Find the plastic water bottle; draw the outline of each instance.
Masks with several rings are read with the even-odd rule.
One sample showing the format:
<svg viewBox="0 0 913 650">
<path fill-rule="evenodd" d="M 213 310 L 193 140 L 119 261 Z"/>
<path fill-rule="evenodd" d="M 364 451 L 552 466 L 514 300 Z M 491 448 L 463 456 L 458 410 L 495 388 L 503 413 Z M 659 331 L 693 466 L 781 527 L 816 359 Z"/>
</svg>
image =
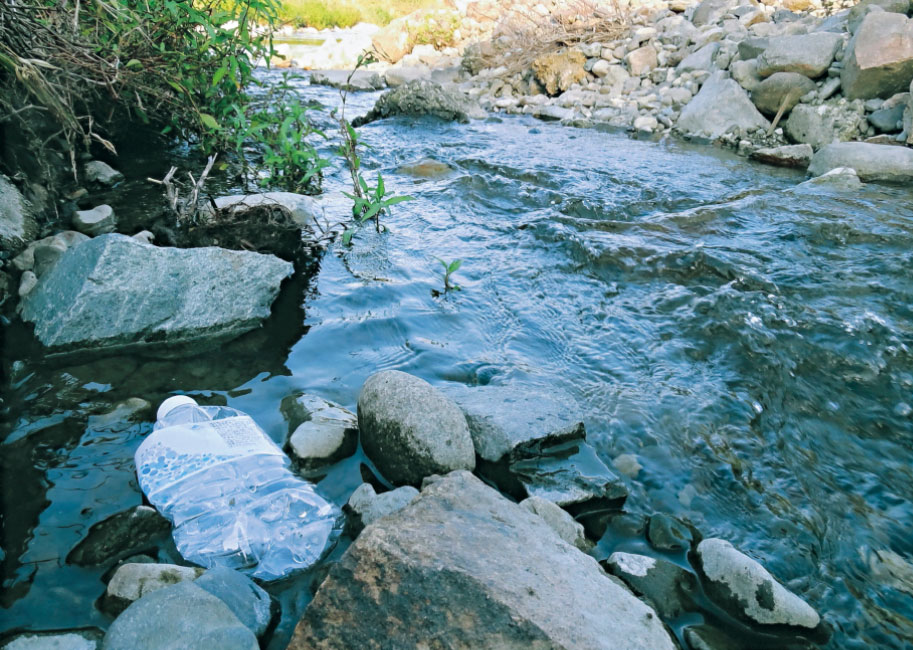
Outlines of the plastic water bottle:
<svg viewBox="0 0 913 650">
<path fill-rule="evenodd" d="M 174 525 L 173 537 L 179 552 L 187 560 L 207 568 L 221 566 L 238 570 L 258 579 L 273 580 L 314 564 L 334 542 L 341 528 L 341 510 L 318 495 L 311 484 L 292 473 L 288 457 L 247 414 L 229 407 L 199 405 L 189 396 L 177 396 L 166 399 L 160 406 L 153 431 L 134 454 L 140 488 L 152 504 Z"/>
</svg>

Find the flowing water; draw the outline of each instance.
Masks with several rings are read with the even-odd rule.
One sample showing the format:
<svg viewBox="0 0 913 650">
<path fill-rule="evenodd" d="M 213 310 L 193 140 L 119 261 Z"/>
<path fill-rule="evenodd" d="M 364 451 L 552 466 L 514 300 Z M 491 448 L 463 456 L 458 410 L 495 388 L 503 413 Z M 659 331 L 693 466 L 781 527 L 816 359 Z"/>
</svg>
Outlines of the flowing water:
<svg viewBox="0 0 913 650">
<path fill-rule="evenodd" d="M 765 564 L 778 578 L 820 611 L 835 630 L 830 648 L 913 648 L 913 458 L 913 189 L 871 185 L 856 191 L 802 184 L 803 174 L 754 164 L 712 147 L 638 141 L 619 134 L 508 117 L 459 125 L 428 119 L 392 119 L 363 127 L 367 170 L 382 172 L 389 189 L 416 197 L 385 217 L 388 234 L 357 233 L 352 251 L 330 248 L 313 278 L 286 287 L 267 326 L 218 351 L 183 360 L 105 359 L 74 365 L 45 361 L 25 330 L 12 327 L 4 349 L 6 424 L 0 432 L 3 564 L 0 632 L 16 628 L 53 629 L 110 623 L 93 605 L 103 591 L 102 570 L 67 566 L 62 559 L 94 522 L 140 502 L 131 456 L 152 422 L 128 423 L 99 416 L 119 400 L 137 395 L 156 403 L 169 392 L 186 392 L 250 412 L 280 443 L 288 433 L 279 413 L 279 399 L 295 390 L 313 392 L 353 409 L 363 380 L 381 369 L 400 369 L 436 383 L 517 384 L 558 388 L 571 395 L 603 460 L 634 453 L 643 469 L 629 485 L 628 510 L 637 513 L 666 512 L 688 519 L 706 535 L 724 537 Z M 119 208 L 138 217 L 159 199 L 141 179 L 165 171 L 172 158 L 135 155 Z M 282 648 L 310 594 L 308 576 L 271 587 L 283 605 L 283 619 L 270 648 Z M 319 486 L 340 504 L 361 480 L 362 454 L 335 466 Z M 449 164 L 451 172 L 436 178 L 415 177 L 397 169 L 427 157 Z M 433 297 L 442 284 L 437 258 L 464 260 L 454 279 L 463 291 Z M 608 536 L 598 550 L 644 550 L 643 541 Z M 299 82 L 303 96 L 335 106 L 336 92 Z M 338 164 L 324 185 L 330 193 L 345 187 Z M 328 213 L 343 220 L 347 203 L 328 198 Z M 355 96 L 354 112 L 366 111 L 376 94 Z M 159 559 L 175 559 L 173 547 L 161 546 Z"/>
</svg>

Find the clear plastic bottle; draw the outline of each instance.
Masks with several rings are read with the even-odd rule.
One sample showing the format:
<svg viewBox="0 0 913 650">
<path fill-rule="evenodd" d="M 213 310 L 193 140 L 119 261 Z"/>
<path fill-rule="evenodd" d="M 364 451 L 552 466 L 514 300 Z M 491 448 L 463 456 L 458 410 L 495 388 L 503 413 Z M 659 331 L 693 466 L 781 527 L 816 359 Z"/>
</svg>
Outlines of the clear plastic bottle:
<svg viewBox="0 0 913 650">
<path fill-rule="evenodd" d="M 151 503 L 174 524 L 173 537 L 179 552 L 187 560 L 208 568 L 219 566 L 235 569 L 262 580 L 274 580 L 311 565 L 333 544 L 341 528 L 341 511 L 316 493 L 313 486 L 291 472 L 289 459 L 249 416 L 231 407 L 201 406 L 185 395 L 166 399 L 159 408 L 154 429 L 136 451 L 135 459 L 140 487 Z"/>
</svg>

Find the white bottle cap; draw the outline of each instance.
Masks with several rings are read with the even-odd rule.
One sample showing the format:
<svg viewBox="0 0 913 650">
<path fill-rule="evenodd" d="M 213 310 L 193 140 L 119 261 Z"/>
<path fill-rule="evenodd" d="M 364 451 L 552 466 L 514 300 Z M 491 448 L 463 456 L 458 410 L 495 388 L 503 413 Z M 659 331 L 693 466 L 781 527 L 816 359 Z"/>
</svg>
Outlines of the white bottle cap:
<svg viewBox="0 0 913 650">
<path fill-rule="evenodd" d="M 162 402 L 157 411 L 157 419 L 160 420 L 164 418 L 170 411 L 177 407 L 189 404 L 193 405 L 197 405 L 197 402 L 191 397 L 184 395 L 177 395 L 168 398 Z"/>
</svg>

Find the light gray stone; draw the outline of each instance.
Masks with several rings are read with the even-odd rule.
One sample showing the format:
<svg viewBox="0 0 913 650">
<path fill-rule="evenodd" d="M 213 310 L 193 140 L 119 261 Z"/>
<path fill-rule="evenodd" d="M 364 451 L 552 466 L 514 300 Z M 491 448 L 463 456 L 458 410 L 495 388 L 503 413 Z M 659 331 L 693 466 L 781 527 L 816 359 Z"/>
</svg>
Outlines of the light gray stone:
<svg viewBox="0 0 913 650">
<path fill-rule="evenodd" d="M 738 50 L 741 60 L 747 61 L 758 57 L 766 50 L 769 45 L 769 38 L 763 37 L 750 37 L 739 42 L 738 46 Z"/>
<path fill-rule="evenodd" d="M 324 218 L 324 210 L 321 204 L 312 197 L 296 193 L 278 191 L 257 194 L 224 196 L 214 199 L 217 209 L 226 209 L 231 208 L 240 210 L 257 207 L 263 205 L 278 205 L 288 210 L 294 221 L 302 228 L 314 227 L 315 222 L 321 223 Z"/>
<path fill-rule="evenodd" d="M 371 91 L 380 90 L 386 87 L 386 82 L 380 74 L 367 70 L 326 70 L 322 71 L 312 71 L 309 82 L 313 85 L 322 85 L 350 91 Z"/>
<path fill-rule="evenodd" d="M 407 484 L 418 485 L 426 475 L 445 473 L 455 469 L 475 469 L 475 452 L 466 419 L 459 407 L 450 399 L 422 379 L 399 371 L 383 371 L 368 378 L 359 395 L 357 413 L 359 430 L 365 451 L 386 479 L 397 485 Z"/>
<path fill-rule="evenodd" d="M 12 261 L 13 267 L 19 271 L 34 270 L 35 266 L 34 252 L 37 247 L 43 245 L 53 242 L 61 242 L 66 249 L 70 248 L 90 239 L 87 235 L 74 231 L 63 231 L 63 232 L 32 242 L 18 255 Z"/>
<path fill-rule="evenodd" d="M 771 38 L 768 46 L 758 58 L 758 71 L 761 77 L 767 77 L 777 72 L 792 72 L 805 75 L 810 78 L 816 78 L 825 74 L 843 42 L 842 35 L 828 32 L 818 32 L 804 35 L 784 36 Z"/>
<path fill-rule="evenodd" d="M 18 290 L 18 294 L 20 298 L 24 297 L 34 289 L 38 282 L 38 279 L 35 273 L 31 271 L 24 271 L 20 279 L 20 284 Z"/>
<path fill-rule="evenodd" d="M 824 186 L 836 189 L 850 191 L 855 191 L 863 186 L 856 171 L 847 167 L 838 167 L 826 172 L 820 176 L 812 178 L 800 184 L 798 188 L 809 187 L 820 187 Z"/>
<path fill-rule="evenodd" d="M 350 515 L 349 524 L 350 532 L 357 535 L 366 527 L 386 516 L 402 509 L 414 500 L 419 494 L 418 490 L 411 486 L 404 486 L 382 493 L 378 495 L 371 484 L 362 483 L 353 493 L 348 501 L 345 510 Z"/>
<path fill-rule="evenodd" d="M 254 328 L 270 314 L 270 306 L 278 293 L 281 282 L 293 272 L 293 265 L 269 255 L 211 247 L 190 249 L 150 247 L 123 235 L 110 234 L 94 238 L 69 250 L 22 302 L 22 319 L 35 325 L 36 336 L 44 345 L 57 351 L 89 350 L 98 351 L 150 350 L 193 345 L 195 350 L 226 341 Z M 60 305 L 70 305 L 67 310 L 61 312 Z"/>
<path fill-rule="evenodd" d="M 877 97 L 887 98 L 894 94 L 907 90 L 913 75 L 913 20 L 899 13 L 874 12 L 866 16 L 847 48 L 843 69 L 840 76 L 844 95 L 849 99 Z"/>
<path fill-rule="evenodd" d="M 311 470 L 331 464 L 353 454 L 357 447 L 358 433 L 357 416 L 338 405 L 311 394 L 295 394 L 282 399 L 281 410 L 288 421 L 291 434 L 286 448 L 304 470 Z"/>
<path fill-rule="evenodd" d="M 226 604 L 239 620 L 259 638 L 265 634 L 272 619 L 271 600 L 268 593 L 246 576 L 236 571 L 223 567 L 218 567 L 208 570 L 195 580 L 194 584 L 217 597 Z"/>
<path fill-rule="evenodd" d="M 418 66 L 399 66 L 388 68 L 384 73 L 384 80 L 387 86 L 393 88 L 415 81 L 431 79 L 432 75 L 431 69 L 423 65 Z"/>
<path fill-rule="evenodd" d="M 677 73 L 690 72 L 700 70 L 709 71 L 713 69 L 714 60 L 720 49 L 720 42 L 711 42 L 690 54 L 676 66 Z"/>
<path fill-rule="evenodd" d="M 768 117 L 773 117 L 783 108 L 783 115 L 788 114 L 799 102 L 800 98 L 808 93 L 816 90 L 816 84 L 809 78 L 796 73 L 778 72 L 763 80 L 752 92 L 751 99 L 759 110 Z"/>
<path fill-rule="evenodd" d="M 731 64 L 730 71 L 732 78 L 744 89 L 750 92 L 754 91 L 760 84 L 762 80 L 757 71 L 757 58 L 744 61 L 736 61 Z"/>
<path fill-rule="evenodd" d="M 798 145 L 789 145 L 777 147 L 757 149 L 750 154 L 750 158 L 765 163 L 777 166 L 802 168 L 803 169 L 807 168 L 812 158 L 814 151 L 811 145 L 807 144 L 800 144 Z"/>
<path fill-rule="evenodd" d="M 867 116 L 867 120 L 875 129 L 877 133 L 895 133 L 902 130 L 902 123 L 904 112 L 906 108 L 905 104 L 898 104 L 888 108 L 879 109 Z"/>
<path fill-rule="evenodd" d="M 701 570 L 706 578 L 705 589 L 711 597 L 733 615 L 752 624 L 789 626 L 814 630 L 821 622 L 818 613 L 804 601 L 781 585 L 761 564 L 737 550 L 727 541 L 715 538 L 703 540 L 696 549 Z"/>
<path fill-rule="evenodd" d="M 94 236 L 114 232 L 117 223 L 113 209 L 107 204 L 97 206 L 90 210 L 76 211 L 74 215 L 72 224 L 76 230 L 89 236 Z"/>
<path fill-rule="evenodd" d="M 865 125 L 864 110 L 861 105 L 854 105 L 839 100 L 815 106 L 802 104 L 794 108 L 784 126 L 784 130 L 791 140 L 798 143 L 806 143 L 817 149 L 831 143 L 848 141 L 857 138 Z"/>
<path fill-rule="evenodd" d="M 143 596 L 157 590 L 185 581 L 192 581 L 203 574 L 204 569 L 168 564 L 142 563 L 125 563 L 118 568 L 107 585 L 104 600 L 104 609 L 115 616 Z"/>
<path fill-rule="evenodd" d="M 593 545 L 586 538 L 584 527 L 573 519 L 570 514 L 552 502 L 536 496 L 521 501 L 519 505 L 529 511 L 541 517 L 560 538 L 569 544 L 583 551 L 589 550 Z"/>
<path fill-rule="evenodd" d="M 771 124 L 760 114 L 743 89 L 734 81 L 715 74 L 706 81 L 697 95 L 682 111 L 676 126 L 680 132 L 715 139 L 734 129 L 753 130 L 760 128 L 767 129 Z"/>
<path fill-rule="evenodd" d="M 697 27 L 717 23 L 725 14 L 738 5 L 738 0 L 703 0 L 694 10 L 690 21 Z"/>
<path fill-rule="evenodd" d="M 829 145 L 818 151 L 813 158 L 809 167 L 809 175 L 820 176 L 834 169 L 845 167 L 853 169 L 863 182 L 876 181 L 900 183 L 908 183 L 913 181 L 913 149 L 904 147 L 856 142 L 848 142 Z"/>
<path fill-rule="evenodd" d="M 28 204 L 19 191 L 6 176 L 0 174 L 0 250 L 7 251 L 18 251 L 37 234 L 37 225 L 32 215 Z"/>
<path fill-rule="evenodd" d="M 85 164 L 84 169 L 85 178 L 88 182 L 106 186 L 112 186 L 119 182 L 125 180 L 123 174 L 104 162 L 95 160 Z"/>
<path fill-rule="evenodd" d="M 217 648 L 221 650 L 260 650 L 254 633 L 243 624 L 223 601 L 192 582 L 182 582 L 150 593 L 132 604 L 111 624 L 102 644 L 102 650 L 187 650 L 191 648 Z"/>
<path fill-rule="evenodd" d="M 416 501 L 365 530 L 335 565 L 297 626 L 289 648 L 367 648 L 381 638 L 388 647 L 406 650 L 427 647 L 427 639 L 446 639 L 448 646 L 466 648 L 584 648 L 612 650 L 673 650 L 676 646 L 654 611 L 605 574 L 594 559 L 562 541 L 542 519 L 511 502 L 467 472 L 455 472 L 427 484 Z"/>
</svg>

